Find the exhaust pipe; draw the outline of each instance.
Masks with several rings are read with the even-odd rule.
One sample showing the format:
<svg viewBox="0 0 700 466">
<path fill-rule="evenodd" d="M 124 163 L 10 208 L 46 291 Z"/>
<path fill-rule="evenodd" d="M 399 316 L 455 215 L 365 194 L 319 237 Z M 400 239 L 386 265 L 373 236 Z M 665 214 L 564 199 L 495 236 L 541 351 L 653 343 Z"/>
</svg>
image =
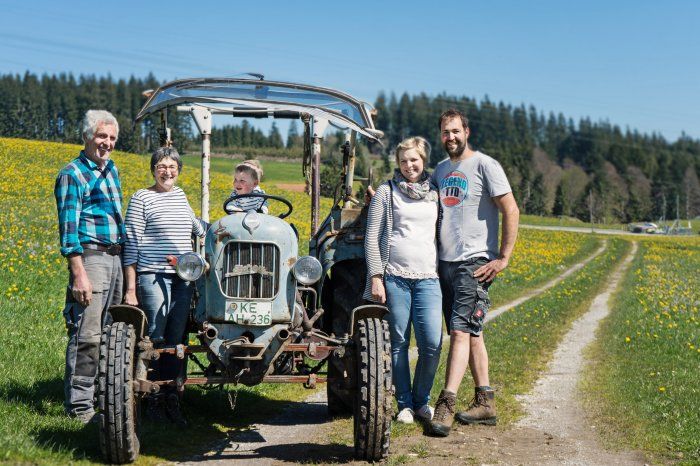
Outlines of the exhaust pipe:
<svg viewBox="0 0 700 466">
<path fill-rule="evenodd" d="M 204 333 L 206 338 L 212 340 L 216 339 L 218 335 L 218 331 L 215 326 L 209 325 L 205 328 Z"/>
<path fill-rule="evenodd" d="M 281 341 L 286 341 L 290 336 L 290 332 L 286 329 L 282 329 L 280 330 L 279 330 L 276 336 L 277 339 Z"/>
</svg>

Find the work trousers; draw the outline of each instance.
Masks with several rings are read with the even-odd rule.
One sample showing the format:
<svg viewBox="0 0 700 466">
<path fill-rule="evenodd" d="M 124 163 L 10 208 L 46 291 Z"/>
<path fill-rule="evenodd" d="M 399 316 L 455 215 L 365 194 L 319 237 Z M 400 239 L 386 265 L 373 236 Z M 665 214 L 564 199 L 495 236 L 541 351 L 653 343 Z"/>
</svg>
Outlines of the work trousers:
<svg viewBox="0 0 700 466">
<path fill-rule="evenodd" d="M 94 386 L 98 368 L 100 340 L 102 329 L 108 318 L 107 308 L 121 303 L 123 282 L 121 260 L 120 256 L 113 256 L 101 251 L 85 249 L 82 258 L 84 268 L 92 285 L 92 298 L 88 306 L 84 307 L 73 298 L 72 292 L 73 276 L 70 277 L 66 295 L 66 302 L 63 314 L 65 319 L 68 335 L 64 381 L 65 400 L 64 405 L 66 411 L 70 416 L 94 410 Z"/>
</svg>

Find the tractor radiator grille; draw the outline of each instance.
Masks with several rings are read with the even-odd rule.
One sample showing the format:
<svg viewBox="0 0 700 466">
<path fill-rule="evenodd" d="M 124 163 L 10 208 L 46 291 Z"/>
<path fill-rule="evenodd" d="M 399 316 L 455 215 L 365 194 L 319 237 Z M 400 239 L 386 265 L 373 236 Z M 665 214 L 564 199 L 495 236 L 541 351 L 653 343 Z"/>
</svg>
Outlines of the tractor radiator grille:
<svg viewBox="0 0 700 466">
<path fill-rule="evenodd" d="M 279 251 L 276 245 L 264 243 L 230 242 L 225 246 L 221 284 L 224 294 L 233 298 L 272 298 L 277 294 L 279 287 Z"/>
</svg>

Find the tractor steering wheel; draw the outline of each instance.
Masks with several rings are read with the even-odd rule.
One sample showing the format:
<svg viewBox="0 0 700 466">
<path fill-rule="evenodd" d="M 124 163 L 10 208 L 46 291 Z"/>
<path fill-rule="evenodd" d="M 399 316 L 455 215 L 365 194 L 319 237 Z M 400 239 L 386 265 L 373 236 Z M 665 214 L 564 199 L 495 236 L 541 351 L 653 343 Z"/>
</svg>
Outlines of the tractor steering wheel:
<svg viewBox="0 0 700 466">
<path fill-rule="evenodd" d="M 239 210 L 230 205 L 233 201 L 246 198 L 261 198 L 265 200 L 269 199 L 283 203 L 287 207 L 287 211 L 279 215 L 279 218 L 283 219 L 289 216 L 293 212 L 293 207 L 290 201 L 282 197 L 265 193 L 249 193 L 230 197 L 223 203 L 223 209 L 227 214 L 231 214 Z"/>
</svg>

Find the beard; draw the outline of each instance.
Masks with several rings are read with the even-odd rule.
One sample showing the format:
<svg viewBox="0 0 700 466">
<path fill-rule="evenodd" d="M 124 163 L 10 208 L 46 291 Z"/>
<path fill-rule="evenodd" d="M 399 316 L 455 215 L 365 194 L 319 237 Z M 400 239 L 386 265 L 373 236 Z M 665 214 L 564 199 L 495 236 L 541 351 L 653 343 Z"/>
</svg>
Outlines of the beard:
<svg viewBox="0 0 700 466">
<path fill-rule="evenodd" d="M 467 144 L 466 140 L 462 141 L 457 141 L 457 144 L 451 150 L 446 142 L 443 147 L 450 157 L 450 158 L 454 158 L 458 157 L 462 155 L 466 148 Z"/>
</svg>

